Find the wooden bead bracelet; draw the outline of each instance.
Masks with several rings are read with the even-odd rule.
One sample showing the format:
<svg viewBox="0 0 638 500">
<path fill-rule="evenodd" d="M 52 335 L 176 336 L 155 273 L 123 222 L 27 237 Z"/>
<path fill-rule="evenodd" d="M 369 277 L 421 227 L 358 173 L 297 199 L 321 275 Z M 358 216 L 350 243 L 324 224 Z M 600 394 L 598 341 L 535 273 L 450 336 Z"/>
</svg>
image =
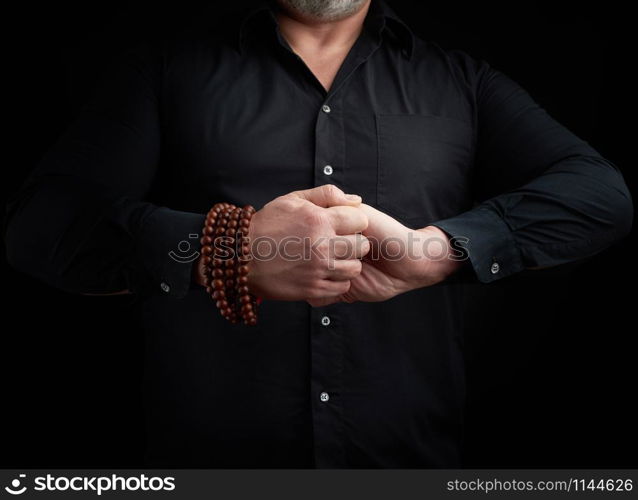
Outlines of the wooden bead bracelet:
<svg viewBox="0 0 638 500">
<path fill-rule="evenodd" d="M 246 325 L 255 326 L 257 322 L 257 312 L 258 298 L 251 294 L 248 287 L 248 263 L 251 259 L 250 242 L 248 238 L 248 229 L 255 210 L 250 204 L 241 208 L 229 203 L 217 203 L 208 212 L 201 240 L 206 290 L 215 302 L 217 307 L 224 318 L 235 324 L 242 320 Z"/>
</svg>

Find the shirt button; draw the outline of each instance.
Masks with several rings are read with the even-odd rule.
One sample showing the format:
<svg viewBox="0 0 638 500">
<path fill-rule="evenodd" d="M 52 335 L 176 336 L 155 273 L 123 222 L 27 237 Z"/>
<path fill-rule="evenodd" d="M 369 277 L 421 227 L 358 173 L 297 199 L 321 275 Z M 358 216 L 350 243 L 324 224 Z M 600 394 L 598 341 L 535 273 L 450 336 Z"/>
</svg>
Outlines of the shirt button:
<svg viewBox="0 0 638 500">
<path fill-rule="evenodd" d="M 324 174 L 330 176 L 328 175 L 332 175 L 333 171 L 333 170 L 332 166 L 328 165 L 326 165 L 325 167 L 324 165 L 323 172 Z"/>
<path fill-rule="evenodd" d="M 327 402 L 329 399 L 329 394 L 326 392 L 322 392 L 320 395 L 320 400 L 323 402 Z"/>
<path fill-rule="evenodd" d="M 321 324 L 324 326 L 329 326 L 331 322 L 330 318 L 327 316 L 323 316 L 321 319 Z"/>
<path fill-rule="evenodd" d="M 325 104 L 321 108 L 323 112 L 327 114 L 331 112 L 331 107 Z"/>
<path fill-rule="evenodd" d="M 500 270 L 500 265 L 496 262 L 494 262 L 491 266 L 490 270 L 492 274 L 497 274 Z"/>
<path fill-rule="evenodd" d="M 170 286 L 164 282 L 163 281 L 160 285 L 161 290 L 166 293 L 170 292 Z"/>
</svg>

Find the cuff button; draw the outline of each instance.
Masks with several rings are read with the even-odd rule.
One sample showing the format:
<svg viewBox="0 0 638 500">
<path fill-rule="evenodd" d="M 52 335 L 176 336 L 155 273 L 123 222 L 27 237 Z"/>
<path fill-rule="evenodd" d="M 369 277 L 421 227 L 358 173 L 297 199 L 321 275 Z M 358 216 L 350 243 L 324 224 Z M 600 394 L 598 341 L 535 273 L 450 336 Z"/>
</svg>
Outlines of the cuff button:
<svg viewBox="0 0 638 500">
<path fill-rule="evenodd" d="M 500 265 L 496 262 L 494 262 L 491 266 L 490 270 L 492 274 L 497 274 L 500 270 Z"/>
<path fill-rule="evenodd" d="M 164 282 L 163 281 L 160 285 L 161 290 L 166 293 L 169 293 L 170 291 L 170 286 Z"/>
</svg>

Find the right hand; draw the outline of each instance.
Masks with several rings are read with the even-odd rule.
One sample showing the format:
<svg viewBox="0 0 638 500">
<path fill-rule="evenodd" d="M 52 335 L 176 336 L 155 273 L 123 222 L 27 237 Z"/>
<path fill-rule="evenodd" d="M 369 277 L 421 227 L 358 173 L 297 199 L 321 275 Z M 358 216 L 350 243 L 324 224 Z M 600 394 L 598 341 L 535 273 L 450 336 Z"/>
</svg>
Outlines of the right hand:
<svg viewBox="0 0 638 500">
<path fill-rule="evenodd" d="M 325 299 L 346 293 L 350 288 L 350 280 L 358 276 L 362 269 L 360 258 L 366 255 L 370 248 L 369 241 L 359 233 L 367 228 L 368 218 L 360 208 L 361 198 L 355 195 L 346 195 L 334 185 L 324 185 L 313 189 L 293 192 L 274 199 L 253 215 L 249 235 L 255 257 L 249 264 L 248 283 L 252 293 L 262 298 L 280 300 L 292 300 Z M 205 270 L 201 257 L 193 268 L 194 280 L 204 286 Z"/>
<path fill-rule="evenodd" d="M 252 293 L 265 299 L 284 300 L 300 300 L 324 298 L 346 293 L 350 288 L 350 281 L 361 273 L 361 258 L 369 251 L 370 245 L 367 239 L 359 233 L 367 228 L 368 222 L 367 216 L 359 207 L 361 200 L 359 196 L 346 195 L 334 185 L 325 185 L 313 189 L 293 192 L 275 199 L 267 204 L 253 216 L 249 232 L 253 257 L 249 264 L 248 285 Z"/>
</svg>

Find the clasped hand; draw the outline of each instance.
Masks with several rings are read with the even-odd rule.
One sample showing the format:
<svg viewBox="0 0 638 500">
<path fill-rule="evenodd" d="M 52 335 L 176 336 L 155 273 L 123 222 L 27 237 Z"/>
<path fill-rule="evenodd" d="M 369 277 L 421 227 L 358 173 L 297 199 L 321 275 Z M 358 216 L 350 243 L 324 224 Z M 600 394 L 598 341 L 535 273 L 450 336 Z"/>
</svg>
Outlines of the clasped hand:
<svg viewBox="0 0 638 500">
<path fill-rule="evenodd" d="M 249 286 L 252 293 L 265 299 L 282 300 L 307 300 L 312 306 L 323 306 L 337 302 L 383 301 L 416 288 L 430 286 L 442 281 L 460 266 L 459 260 L 454 258 L 447 235 L 433 225 L 417 230 L 408 228 L 390 216 L 363 203 L 359 196 L 346 194 L 334 185 L 325 185 L 310 190 L 296 191 L 272 200 L 254 215 L 250 227 L 249 236 L 253 258 L 249 265 Z M 201 265 L 196 268 L 198 281 L 203 280 Z"/>
</svg>

